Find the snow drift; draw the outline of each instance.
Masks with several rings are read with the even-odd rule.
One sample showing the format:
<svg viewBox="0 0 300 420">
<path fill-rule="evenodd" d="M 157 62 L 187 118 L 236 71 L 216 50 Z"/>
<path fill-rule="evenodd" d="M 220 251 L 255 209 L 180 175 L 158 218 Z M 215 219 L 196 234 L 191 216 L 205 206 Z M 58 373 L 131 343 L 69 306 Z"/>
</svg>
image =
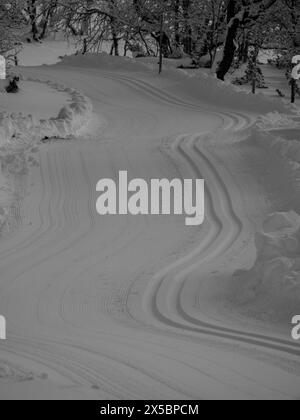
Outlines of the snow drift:
<svg viewBox="0 0 300 420">
<path fill-rule="evenodd" d="M 10 231 L 17 223 L 14 211 L 16 202 L 22 199 L 24 192 L 20 186 L 20 180 L 27 172 L 29 166 L 34 166 L 36 163 L 32 155 L 34 144 L 41 140 L 49 138 L 60 138 L 64 139 L 73 136 L 79 135 L 86 126 L 92 117 L 93 110 L 91 102 L 86 96 L 74 89 L 50 82 L 46 82 L 35 79 L 27 79 L 30 81 L 45 83 L 54 89 L 68 94 L 70 98 L 70 103 L 64 106 L 55 118 L 37 120 L 33 115 L 11 114 L 4 112 L 0 113 L 0 190 L 1 194 L 0 199 L 0 234 Z"/>
<path fill-rule="evenodd" d="M 197 95 L 198 99 L 201 98 L 207 103 L 224 107 L 228 110 L 232 109 L 247 110 L 256 114 L 265 114 L 271 112 L 277 112 L 285 114 L 290 114 L 293 108 L 289 105 L 285 104 L 284 100 L 270 98 L 262 94 L 263 93 L 254 95 L 234 85 L 229 81 L 224 82 L 218 79 L 212 74 L 202 73 L 204 72 L 190 73 L 185 70 L 180 70 L 185 79 L 183 86 L 182 92 L 187 92 L 194 96 Z"/>
<path fill-rule="evenodd" d="M 262 116 L 258 119 L 257 126 L 263 130 L 274 130 L 286 128 L 286 129 L 291 128 L 297 128 L 299 127 L 299 123 L 297 120 L 298 115 L 295 115 L 296 119 L 291 115 L 282 114 L 278 112 L 270 112 L 263 116 Z"/>
<path fill-rule="evenodd" d="M 256 114 L 260 113 L 263 114 L 270 112 L 290 113 L 292 109 L 279 99 L 275 100 L 267 97 L 262 94 L 254 95 L 243 90 L 229 83 L 220 81 L 214 76 L 200 71 L 196 72 L 190 72 L 186 70 L 180 70 L 174 67 L 174 60 L 164 60 L 164 71 L 159 77 L 158 72 L 158 66 L 157 57 L 152 59 L 135 59 L 123 57 L 110 56 L 107 53 L 95 54 L 90 53 L 85 55 L 77 54 L 79 55 L 66 56 L 55 66 L 59 67 L 95 69 L 102 71 L 129 73 L 133 72 L 147 74 L 156 80 L 167 81 L 172 83 L 176 83 L 176 89 L 177 95 L 183 94 L 183 98 L 188 94 L 195 98 L 197 101 L 202 100 L 207 104 L 222 106 L 228 109 L 248 110 Z"/>
<path fill-rule="evenodd" d="M 71 99 L 70 103 L 62 108 L 57 116 L 53 118 L 37 120 L 34 116 L 30 115 L 16 114 L 0 113 L 0 145 L 4 145 L 16 139 L 34 142 L 47 138 L 65 138 L 79 134 L 82 129 L 90 120 L 92 116 L 92 104 L 88 98 L 76 90 L 50 82 L 46 82 L 48 85 L 57 90 L 69 94 Z M 45 83 L 44 81 L 33 79 L 27 79 L 30 81 Z"/>
<path fill-rule="evenodd" d="M 286 158 L 292 163 L 294 163 L 293 166 L 295 170 L 300 170 L 300 142 L 297 140 L 286 140 L 283 138 L 279 136 L 266 136 L 265 138 L 266 142 L 268 142 L 270 146 L 271 147 L 277 150 L 280 154 Z M 299 174 L 300 176 L 300 171 Z"/>
<path fill-rule="evenodd" d="M 253 131 L 257 140 L 266 148 L 270 148 L 285 159 L 286 159 L 295 175 L 295 180 L 298 188 L 296 189 L 300 191 L 300 139 L 299 135 L 300 131 L 299 122 L 294 120 L 290 116 L 276 112 L 274 113 L 270 113 L 262 117 L 260 117 L 256 124 L 256 130 L 254 129 Z"/>
<path fill-rule="evenodd" d="M 260 306 L 259 313 L 263 313 L 265 317 L 269 317 L 275 320 L 284 319 L 291 314 L 295 314 L 299 310 L 300 300 L 300 216 L 296 213 L 292 211 L 287 213 L 276 213 L 269 215 L 264 224 L 262 233 L 256 233 L 255 243 L 257 254 L 257 259 L 252 269 L 248 271 L 239 271 L 234 274 L 238 282 L 236 299 L 239 304 L 252 304 Z"/>
<path fill-rule="evenodd" d="M 88 53 L 84 55 L 80 54 L 74 55 L 70 55 L 63 57 L 61 61 L 56 65 L 58 66 L 77 67 L 90 69 L 97 68 L 98 70 L 121 71 L 127 72 L 130 71 L 143 71 L 152 69 L 152 65 L 147 64 L 135 59 L 127 57 L 112 56 L 104 52 L 99 54 L 95 53 Z"/>
</svg>

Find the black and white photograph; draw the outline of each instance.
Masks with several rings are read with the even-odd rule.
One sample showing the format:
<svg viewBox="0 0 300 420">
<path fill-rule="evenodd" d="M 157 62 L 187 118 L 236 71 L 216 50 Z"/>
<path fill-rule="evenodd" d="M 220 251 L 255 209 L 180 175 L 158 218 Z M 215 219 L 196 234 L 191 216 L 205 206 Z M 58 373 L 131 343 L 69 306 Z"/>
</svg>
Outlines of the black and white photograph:
<svg viewBox="0 0 300 420">
<path fill-rule="evenodd" d="M 0 0 L 0 401 L 92 401 L 94 416 L 183 415 L 200 416 L 202 401 L 236 400 L 300 400 L 300 0 Z"/>
</svg>

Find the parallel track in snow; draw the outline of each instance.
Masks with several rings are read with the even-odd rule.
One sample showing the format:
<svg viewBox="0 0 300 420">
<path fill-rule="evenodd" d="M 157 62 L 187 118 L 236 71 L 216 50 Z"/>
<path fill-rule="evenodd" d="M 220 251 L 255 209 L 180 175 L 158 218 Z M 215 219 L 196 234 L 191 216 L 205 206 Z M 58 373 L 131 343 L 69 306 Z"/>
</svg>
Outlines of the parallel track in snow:
<svg viewBox="0 0 300 420">
<path fill-rule="evenodd" d="M 0 299 L 9 314 L 14 315 L 11 306 L 16 305 L 17 317 L 10 322 L 9 340 L 1 345 L 4 360 L 11 357 L 42 367 L 50 376 L 59 377 L 67 386 L 89 388 L 96 396 L 120 399 L 151 398 L 210 398 L 216 395 L 257 398 L 263 395 L 270 397 L 288 397 L 295 395 L 272 383 L 268 384 L 215 356 L 201 352 L 207 337 L 235 346 L 244 345 L 285 358 L 300 357 L 300 347 L 282 338 L 242 331 L 201 319 L 201 313 L 191 313 L 182 295 L 191 275 L 198 272 L 200 282 L 207 265 L 213 266 L 242 242 L 247 233 L 247 222 L 232 189 L 234 182 L 218 165 L 205 146 L 206 131 L 197 133 L 178 134 L 168 142 L 168 157 L 179 174 L 181 167 L 194 178 L 204 178 L 206 182 L 206 229 L 190 252 L 181 252 L 174 262 L 153 272 L 153 262 L 149 260 L 150 267 L 142 267 L 131 249 L 138 253 L 140 247 L 150 243 L 154 222 L 144 218 L 132 219 L 126 216 L 114 222 L 101 222 L 97 216 L 95 206 L 96 195 L 92 153 L 88 154 L 89 144 L 74 150 L 47 147 L 40 152 L 40 194 L 36 209 L 38 219 L 32 230 L 18 241 L 17 232 L 6 247 L 4 243 L 0 252 Z M 157 87 L 139 77 L 100 71 L 99 78 L 116 86 L 122 85 L 130 94 L 152 105 L 156 104 L 179 117 L 181 112 L 203 115 L 213 116 L 225 132 L 234 133 L 251 126 L 254 119 L 240 112 L 219 110 L 215 107 L 180 98 Z M 123 143 L 131 133 L 127 131 L 119 142 L 122 147 L 109 150 L 110 146 L 94 145 L 104 167 L 114 175 L 125 163 L 140 170 L 135 158 Z M 82 82 L 89 96 L 101 97 L 92 76 Z M 119 258 L 136 266 L 129 274 L 114 270 Z M 121 118 L 124 108 L 109 98 L 109 113 L 113 108 Z M 137 122 L 135 115 L 123 124 L 129 130 L 132 121 Z M 161 107 L 153 116 L 159 125 Z M 74 76 L 74 69 L 70 69 L 71 81 Z M 119 123 L 116 117 L 112 122 L 112 126 Z M 81 190 L 82 196 L 77 197 L 77 190 Z M 149 254 L 154 248 L 149 245 Z"/>
<path fill-rule="evenodd" d="M 144 309 L 162 324 L 173 328 L 217 337 L 236 341 L 299 356 L 300 350 L 297 343 L 276 337 L 262 335 L 203 322 L 199 319 L 194 318 L 185 312 L 181 302 L 181 293 L 188 275 L 197 268 L 201 278 L 201 264 L 216 259 L 226 253 L 236 242 L 243 230 L 243 223 L 235 211 L 233 199 L 217 169 L 217 165 L 210 160 L 201 144 L 201 139 L 205 138 L 205 134 L 201 134 L 181 136 L 173 143 L 172 148 L 174 153 L 179 155 L 191 169 L 194 174 L 195 178 L 202 178 L 206 180 L 206 215 L 209 219 L 211 227 L 206 239 L 189 255 L 184 256 L 182 260 L 166 268 L 162 272 L 155 275 L 143 298 Z M 203 112 L 203 106 L 186 101 L 163 91 L 141 79 L 103 73 L 105 78 L 116 80 L 156 100 L 169 105 L 189 110 Z M 227 112 L 221 111 L 214 114 L 224 120 L 224 130 L 238 131 L 247 128 L 253 124 L 251 117 L 235 112 Z M 168 290 L 167 297 L 160 302 L 160 291 L 163 287 Z"/>
</svg>

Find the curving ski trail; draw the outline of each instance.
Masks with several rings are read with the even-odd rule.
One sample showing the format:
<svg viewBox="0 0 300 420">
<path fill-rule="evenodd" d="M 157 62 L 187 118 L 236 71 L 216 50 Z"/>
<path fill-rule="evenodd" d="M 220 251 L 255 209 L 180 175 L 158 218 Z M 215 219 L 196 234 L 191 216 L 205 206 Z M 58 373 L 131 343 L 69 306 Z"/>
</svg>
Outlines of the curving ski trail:
<svg viewBox="0 0 300 420">
<path fill-rule="evenodd" d="M 54 68 L 23 70 L 32 76 L 43 73 L 43 78 L 79 87 L 92 99 L 96 113 L 104 114 L 108 126 L 91 138 L 68 142 L 57 142 L 41 146 L 39 154 L 40 167 L 30 171 L 29 182 L 32 187 L 28 196 L 16 211 L 20 216 L 20 229 L 0 243 L 0 307 L 9 321 L 8 341 L 0 344 L 1 359 L 8 366 L 19 366 L 19 370 L 34 372 L 34 381 L 45 373 L 45 381 L 61 391 L 62 395 L 67 390 L 88 398 L 131 399 L 222 399 L 296 398 L 299 387 L 299 347 L 285 337 L 253 331 L 245 331 L 207 318 L 193 309 L 190 288 L 191 282 L 222 266 L 222 262 L 242 248 L 253 233 L 234 179 L 218 163 L 206 146 L 207 134 L 221 129 L 237 135 L 239 131 L 251 126 L 256 117 L 236 110 L 225 110 L 188 97 L 178 97 L 175 89 L 162 88 L 153 77 L 133 73 L 125 74 L 91 69 L 85 74 L 77 68 Z M 116 216 L 101 218 L 96 212 L 96 183 L 101 178 L 116 178 L 119 170 L 126 169 L 133 177 L 204 178 L 206 182 L 206 222 L 202 228 L 187 229 L 182 218 Z M 0 397 L 5 388 L 0 377 Z"/>
</svg>

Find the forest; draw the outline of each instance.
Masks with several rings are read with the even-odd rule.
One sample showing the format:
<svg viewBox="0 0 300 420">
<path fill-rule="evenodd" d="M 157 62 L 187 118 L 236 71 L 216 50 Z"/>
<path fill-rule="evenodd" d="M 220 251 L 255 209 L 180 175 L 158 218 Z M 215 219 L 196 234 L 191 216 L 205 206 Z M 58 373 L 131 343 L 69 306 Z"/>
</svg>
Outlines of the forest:
<svg viewBox="0 0 300 420">
<path fill-rule="evenodd" d="M 210 68 L 214 65 L 217 77 L 223 81 L 230 69 L 250 60 L 255 60 L 262 49 L 275 50 L 277 54 L 278 65 L 289 70 L 291 66 L 291 59 L 300 49 L 300 5 L 298 0 L 112 0 L 14 0 L 9 2 L 0 1 L 0 53 L 11 56 L 12 51 L 17 51 L 22 42 L 42 42 L 50 32 L 63 31 L 67 37 L 74 36 L 78 39 L 79 49 L 83 54 L 90 52 L 99 52 L 103 41 L 109 41 L 111 45 L 110 55 L 131 55 L 138 57 L 160 55 L 169 58 L 191 57 L 191 64 L 196 67 L 200 65 Z"/>
</svg>

